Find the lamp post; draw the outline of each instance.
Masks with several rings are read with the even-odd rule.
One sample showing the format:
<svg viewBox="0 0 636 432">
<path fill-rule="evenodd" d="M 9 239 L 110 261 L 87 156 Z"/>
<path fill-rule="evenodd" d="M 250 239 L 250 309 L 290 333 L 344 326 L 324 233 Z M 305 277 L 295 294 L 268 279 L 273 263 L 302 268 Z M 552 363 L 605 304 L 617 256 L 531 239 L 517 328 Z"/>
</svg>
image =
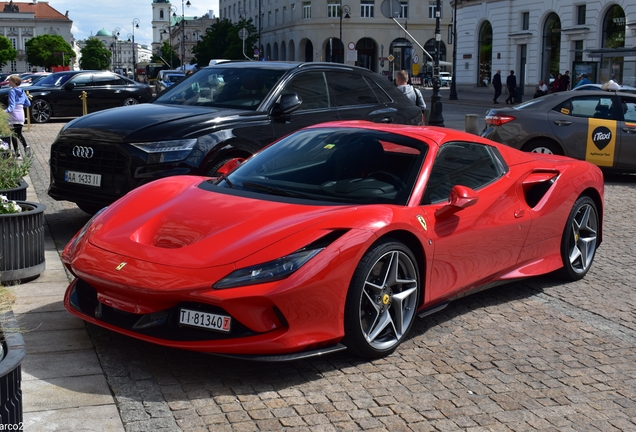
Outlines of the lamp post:
<svg viewBox="0 0 636 432">
<path fill-rule="evenodd" d="M 456 73 L 457 35 L 457 4 L 458 0 L 452 0 L 453 8 L 453 26 L 452 30 L 453 34 L 452 40 L 453 44 L 452 63 L 452 74 L 451 79 L 449 100 L 458 100 L 456 88 Z"/>
<path fill-rule="evenodd" d="M 434 61 L 433 82 L 433 93 L 431 99 L 431 112 L 429 118 L 429 125 L 444 127 L 444 120 L 442 114 L 442 106 L 440 94 L 439 67 L 441 48 L 441 32 L 440 28 L 441 10 L 441 0 L 437 0 L 435 12 L 436 18 L 435 38 L 436 40 L 436 53 Z"/>
<path fill-rule="evenodd" d="M 168 35 L 169 48 L 170 52 L 170 60 L 169 65 L 171 70 L 173 68 L 172 63 L 172 48 L 170 36 L 171 36 L 170 31 L 170 26 L 168 25 L 169 26 L 164 25 L 161 34 L 164 35 Z M 163 38 L 162 41 L 161 45 L 159 49 L 159 55 L 162 56 L 163 54 L 162 48 L 163 46 Z"/>
<path fill-rule="evenodd" d="M 133 80 L 137 81 L 135 80 L 137 79 L 136 62 L 136 58 L 135 47 L 136 49 L 135 40 L 135 35 L 134 37 L 135 28 L 139 28 L 140 19 L 134 18 L 132 22 L 132 43 L 133 65 Z"/>
<path fill-rule="evenodd" d="M 112 33 L 114 40 L 113 62 L 113 72 L 115 72 L 115 70 L 117 63 L 118 59 L 117 58 L 117 44 L 118 46 L 117 40 L 120 33 L 120 28 L 116 27 L 113 31 Z"/>
<path fill-rule="evenodd" d="M 186 37 L 185 32 L 185 20 L 184 22 L 185 14 L 185 6 L 190 7 L 191 5 L 190 1 L 184 2 L 184 0 L 182 0 L 182 15 L 181 20 L 182 34 L 181 59 L 184 73 L 185 71 L 185 41 Z"/>
<path fill-rule="evenodd" d="M 344 43 L 342 39 L 342 32 L 343 14 L 344 12 L 344 18 L 349 19 L 351 10 L 349 6 L 347 5 L 343 5 L 339 8 L 340 22 L 340 27 L 339 38 L 342 49 L 342 63 L 346 62 L 345 61 L 345 50 Z"/>
</svg>

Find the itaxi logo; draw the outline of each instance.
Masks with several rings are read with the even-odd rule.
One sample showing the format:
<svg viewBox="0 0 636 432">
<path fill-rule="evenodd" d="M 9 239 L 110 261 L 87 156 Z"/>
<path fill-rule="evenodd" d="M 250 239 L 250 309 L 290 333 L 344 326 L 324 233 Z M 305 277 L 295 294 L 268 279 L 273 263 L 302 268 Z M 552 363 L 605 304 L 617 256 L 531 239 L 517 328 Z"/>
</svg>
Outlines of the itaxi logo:
<svg viewBox="0 0 636 432">
<path fill-rule="evenodd" d="M 600 126 L 593 130 L 592 137 L 592 141 L 597 149 L 602 150 L 608 146 L 612 139 L 612 132 L 608 128 L 604 126 Z"/>
<path fill-rule="evenodd" d="M 586 153 L 585 160 L 600 166 L 613 166 L 615 153 L 616 141 L 616 121 L 602 119 L 590 118 L 588 121 L 588 131 L 586 147 Z"/>
</svg>

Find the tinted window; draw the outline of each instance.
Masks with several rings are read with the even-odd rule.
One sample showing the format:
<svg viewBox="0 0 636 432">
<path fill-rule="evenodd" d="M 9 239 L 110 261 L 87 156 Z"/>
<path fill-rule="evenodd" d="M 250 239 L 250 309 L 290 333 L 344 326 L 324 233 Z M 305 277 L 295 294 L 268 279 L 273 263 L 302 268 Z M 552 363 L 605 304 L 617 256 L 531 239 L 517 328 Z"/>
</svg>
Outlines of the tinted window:
<svg viewBox="0 0 636 432">
<path fill-rule="evenodd" d="M 447 200 L 453 186 L 462 185 L 477 190 L 501 177 L 505 171 L 496 151 L 488 146 L 461 142 L 444 144 L 438 153 L 430 175 L 422 202 L 424 204 L 435 203 Z"/>
<path fill-rule="evenodd" d="M 336 106 L 340 107 L 373 104 L 377 104 L 378 100 L 374 93 L 362 76 L 349 73 L 329 72 L 327 75 L 328 81 L 334 92 L 334 99 Z"/>
<path fill-rule="evenodd" d="M 38 83 L 39 86 L 60 86 L 70 79 L 73 76 L 69 74 L 53 74 L 44 78 L 40 81 Z"/>
<path fill-rule="evenodd" d="M 307 73 L 302 73 L 293 78 L 283 91 L 282 94 L 296 93 L 301 97 L 302 101 L 299 111 L 323 108 L 327 108 L 331 106 L 329 99 L 328 86 L 323 72 L 309 72 Z"/>
<path fill-rule="evenodd" d="M 91 86 L 92 84 L 92 74 L 78 74 L 73 77 L 70 81 L 71 83 L 75 84 L 76 87 L 82 87 Z"/>
<path fill-rule="evenodd" d="M 112 74 L 97 74 L 93 76 L 93 81 L 95 86 L 116 85 L 126 85 L 127 81 L 122 77 Z"/>
<path fill-rule="evenodd" d="M 609 119 L 614 119 L 614 113 L 612 97 L 594 96 L 587 96 L 583 97 L 576 97 L 568 100 L 558 105 L 554 110 L 563 114 L 578 117 Z"/>
<path fill-rule="evenodd" d="M 392 101 L 391 99 L 381 87 L 374 80 L 367 77 L 363 78 L 368 81 L 367 82 L 380 102 L 385 103 L 391 103 Z"/>
<path fill-rule="evenodd" d="M 636 122 L 636 99 L 622 98 L 621 103 L 622 108 L 624 116 L 624 120 L 628 122 Z"/>
</svg>

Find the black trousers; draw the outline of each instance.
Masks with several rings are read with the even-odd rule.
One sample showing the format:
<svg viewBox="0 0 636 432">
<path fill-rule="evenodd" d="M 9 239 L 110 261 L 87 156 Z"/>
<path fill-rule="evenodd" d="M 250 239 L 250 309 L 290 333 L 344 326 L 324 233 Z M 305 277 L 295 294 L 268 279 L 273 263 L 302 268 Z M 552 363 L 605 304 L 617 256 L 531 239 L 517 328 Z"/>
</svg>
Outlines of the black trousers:
<svg viewBox="0 0 636 432">
<path fill-rule="evenodd" d="M 502 88 L 500 86 L 496 86 L 498 87 L 495 87 L 495 92 L 493 100 L 496 102 L 498 98 L 502 93 Z"/>
<path fill-rule="evenodd" d="M 11 138 L 11 139 L 13 146 L 15 152 L 18 153 L 18 141 L 22 143 L 22 144 L 25 149 L 28 145 L 25 138 L 22 133 L 22 131 L 23 125 L 19 124 L 11 124 L 10 126 L 12 129 L 14 134 Z"/>
</svg>

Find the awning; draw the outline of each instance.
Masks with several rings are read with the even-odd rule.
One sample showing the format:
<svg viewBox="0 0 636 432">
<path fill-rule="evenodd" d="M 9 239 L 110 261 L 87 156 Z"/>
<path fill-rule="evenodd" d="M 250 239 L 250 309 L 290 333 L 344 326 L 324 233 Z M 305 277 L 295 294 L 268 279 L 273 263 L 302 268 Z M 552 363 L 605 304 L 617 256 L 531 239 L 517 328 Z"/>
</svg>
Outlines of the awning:
<svg viewBox="0 0 636 432">
<path fill-rule="evenodd" d="M 590 57 L 595 58 L 618 57 L 636 57 L 636 47 L 624 47 L 620 48 L 606 48 L 592 49 L 584 50 L 588 55 Z"/>
</svg>

